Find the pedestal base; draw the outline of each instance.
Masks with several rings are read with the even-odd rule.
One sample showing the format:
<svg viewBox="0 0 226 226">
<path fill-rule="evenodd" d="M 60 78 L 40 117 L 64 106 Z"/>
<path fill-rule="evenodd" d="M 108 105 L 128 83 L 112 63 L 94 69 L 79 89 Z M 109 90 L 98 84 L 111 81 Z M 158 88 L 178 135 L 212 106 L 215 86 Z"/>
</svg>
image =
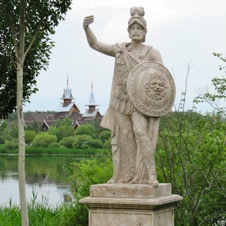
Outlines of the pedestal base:
<svg viewBox="0 0 226 226">
<path fill-rule="evenodd" d="M 138 185 L 126 184 L 103 184 L 99 185 L 92 185 L 90 189 L 90 196 L 80 200 L 80 202 L 89 206 L 90 207 L 89 216 L 89 226 L 174 226 L 174 211 L 172 205 L 176 202 L 182 200 L 182 196 L 171 194 L 171 184 L 161 184 L 157 187 L 153 187 L 149 185 L 144 185 L 136 184 Z"/>
</svg>

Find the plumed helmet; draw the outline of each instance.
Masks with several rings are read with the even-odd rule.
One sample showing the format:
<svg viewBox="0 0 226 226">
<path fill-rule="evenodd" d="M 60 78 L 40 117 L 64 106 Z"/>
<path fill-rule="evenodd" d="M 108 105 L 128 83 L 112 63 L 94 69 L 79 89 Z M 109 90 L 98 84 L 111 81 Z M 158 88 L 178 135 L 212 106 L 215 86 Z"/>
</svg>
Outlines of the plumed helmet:
<svg viewBox="0 0 226 226">
<path fill-rule="evenodd" d="M 133 6 L 130 10 L 131 17 L 128 22 L 128 27 L 130 27 L 133 23 L 137 22 L 139 24 L 144 28 L 146 28 L 147 24 L 146 21 L 143 16 L 145 15 L 145 12 L 143 7 L 139 7 L 135 6 L 134 8 Z"/>
</svg>

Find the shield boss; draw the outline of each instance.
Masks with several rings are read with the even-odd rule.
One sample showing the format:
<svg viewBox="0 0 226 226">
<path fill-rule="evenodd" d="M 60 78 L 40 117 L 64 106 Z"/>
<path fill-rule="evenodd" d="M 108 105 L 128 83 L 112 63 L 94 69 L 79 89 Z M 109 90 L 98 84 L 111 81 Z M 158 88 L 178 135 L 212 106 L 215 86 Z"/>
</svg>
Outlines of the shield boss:
<svg viewBox="0 0 226 226">
<path fill-rule="evenodd" d="M 162 116 L 168 113 L 171 109 L 173 105 L 175 98 L 175 84 L 173 79 L 168 69 L 161 64 L 156 62 L 149 61 L 136 65 L 130 73 L 128 77 L 127 84 L 127 91 L 130 99 L 136 109 L 147 116 L 151 116 L 155 117 Z"/>
</svg>

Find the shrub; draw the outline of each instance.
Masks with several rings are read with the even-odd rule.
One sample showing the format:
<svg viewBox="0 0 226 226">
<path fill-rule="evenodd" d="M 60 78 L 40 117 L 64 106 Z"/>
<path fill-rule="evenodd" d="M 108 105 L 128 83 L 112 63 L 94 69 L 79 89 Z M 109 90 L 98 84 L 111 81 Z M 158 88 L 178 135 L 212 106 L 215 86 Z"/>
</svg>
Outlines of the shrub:
<svg viewBox="0 0 226 226">
<path fill-rule="evenodd" d="M 92 148 L 102 148 L 103 146 L 102 142 L 100 140 L 94 139 L 93 139 L 86 141 L 82 146 L 82 148 L 85 144 L 87 147 L 88 149 L 89 147 Z"/>
<path fill-rule="evenodd" d="M 76 135 L 75 138 L 73 145 L 73 147 L 77 148 L 81 148 L 84 143 L 89 141 L 92 140 L 92 137 L 88 135 Z"/>
<path fill-rule="evenodd" d="M 95 157 L 96 158 L 82 160 L 78 163 L 74 163 L 74 166 L 70 169 L 71 175 L 71 188 L 75 198 L 75 202 L 66 209 L 65 214 L 63 211 L 62 213 L 64 221 L 64 225 L 77 226 L 88 226 L 88 210 L 87 206 L 79 203 L 79 200 L 84 197 L 89 196 L 90 185 L 94 184 L 98 184 L 105 183 L 112 177 L 113 172 L 113 168 L 111 156 L 111 151 L 99 151 Z M 70 211 L 70 215 L 66 213 L 68 213 L 67 209 L 71 210 Z"/>
<path fill-rule="evenodd" d="M 17 140 L 14 140 L 10 141 L 6 141 L 5 145 L 4 145 L 6 149 L 11 150 L 19 149 L 18 148 L 18 141 Z"/>
<path fill-rule="evenodd" d="M 86 125 L 82 125 L 77 128 L 75 132 L 75 134 L 76 136 L 81 135 L 87 135 L 93 137 L 91 138 L 95 138 L 96 136 L 95 129 L 93 125 L 91 124 L 84 124 Z"/>
<path fill-rule="evenodd" d="M 69 148 L 73 148 L 73 144 L 76 140 L 74 136 L 71 136 L 63 138 L 60 142 L 60 145 L 64 145 L 62 146 Z"/>
<path fill-rule="evenodd" d="M 75 129 L 68 125 L 61 125 L 63 126 L 59 126 L 58 129 L 57 138 L 58 136 L 58 141 L 59 141 L 66 137 L 73 136 L 75 131 L 73 130 Z"/>
<path fill-rule="evenodd" d="M 104 142 L 103 148 L 110 149 L 111 147 L 111 138 L 110 138 Z"/>
<path fill-rule="evenodd" d="M 60 148 L 62 146 L 57 142 L 53 142 L 49 144 L 48 147 L 49 148 Z"/>
<path fill-rule="evenodd" d="M 36 135 L 36 132 L 34 131 L 29 130 L 25 130 L 25 143 L 28 144 L 32 143 L 32 142 Z"/>
<path fill-rule="evenodd" d="M 39 147 L 49 147 L 50 144 L 56 142 L 57 142 L 57 137 L 53 135 L 46 133 L 40 133 L 42 134 L 38 134 L 34 139 L 32 143 L 34 145 L 32 146 Z"/>
<path fill-rule="evenodd" d="M 100 133 L 98 137 L 102 142 L 103 143 L 105 143 L 111 136 L 111 131 L 109 130 L 105 130 L 101 132 Z"/>
</svg>

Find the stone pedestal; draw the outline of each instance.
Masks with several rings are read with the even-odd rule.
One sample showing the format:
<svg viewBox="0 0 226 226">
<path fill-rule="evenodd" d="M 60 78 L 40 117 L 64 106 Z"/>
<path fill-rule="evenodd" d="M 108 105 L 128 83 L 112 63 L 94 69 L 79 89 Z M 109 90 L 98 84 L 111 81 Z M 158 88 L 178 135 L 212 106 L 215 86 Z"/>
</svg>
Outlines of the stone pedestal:
<svg viewBox="0 0 226 226">
<path fill-rule="evenodd" d="M 149 185 L 139 184 L 100 184 L 90 186 L 90 197 L 82 198 L 80 202 L 90 207 L 89 214 L 89 226 L 174 226 L 174 213 L 173 204 L 178 201 L 182 200 L 182 196 L 171 194 L 171 184 L 161 184 L 157 187 L 153 187 Z"/>
</svg>

